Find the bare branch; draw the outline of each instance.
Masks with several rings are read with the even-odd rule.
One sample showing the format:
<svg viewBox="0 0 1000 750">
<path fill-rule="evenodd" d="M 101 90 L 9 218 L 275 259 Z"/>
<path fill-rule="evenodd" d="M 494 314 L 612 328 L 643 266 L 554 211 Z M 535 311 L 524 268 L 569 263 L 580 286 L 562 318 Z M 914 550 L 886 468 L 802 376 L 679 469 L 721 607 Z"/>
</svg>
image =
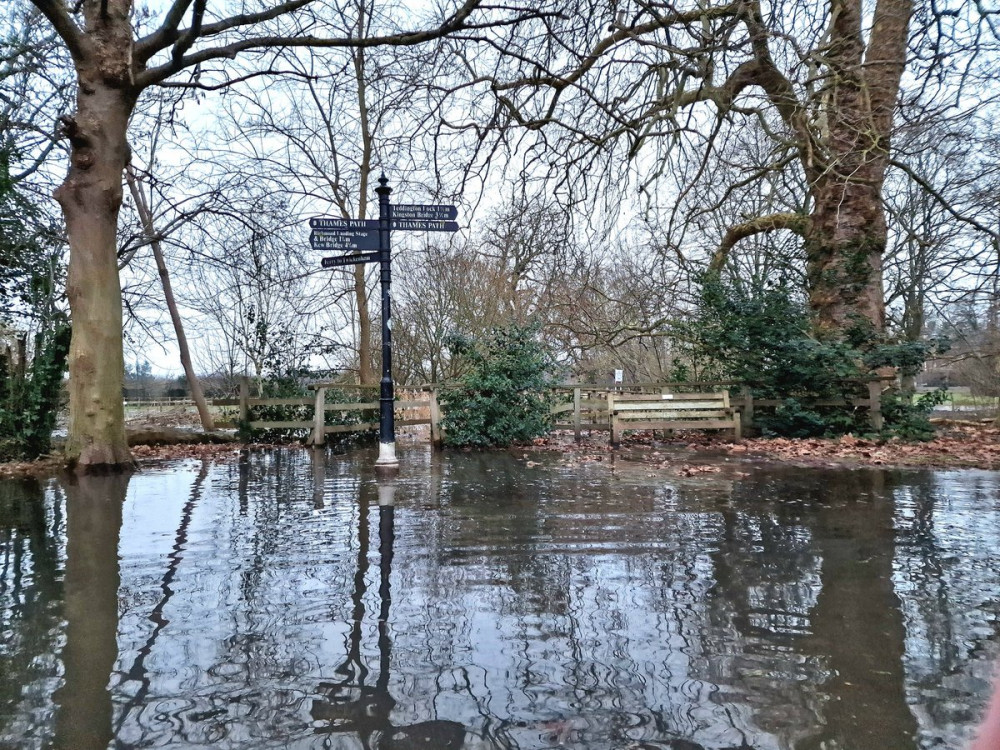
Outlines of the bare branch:
<svg viewBox="0 0 1000 750">
<path fill-rule="evenodd" d="M 803 236 L 808 232 L 810 221 L 806 215 L 795 213 L 778 213 L 759 217 L 731 227 L 726 232 L 718 249 L 713 256 L 709 267 L 711 271 L 720 271 L 726 260 L 731 249 L 741 240 L 754 235 L 783 229 L 791 231 Z"/>
<path fill-rule="evenodd" d="M 166 81 L 156 84 L 162 88 L 174 88 L 213 91 L 221 90 L 242 82 L 256 78 L 266 76 L 296 77 L 306 80 L 316 80 L 318 76 L 308 75 L 298 71 L 271 69 L 257 71 L 240 77 L 228 79 L 216 84 L 203 84 L 195 76 L 189 81 Z"/>
<path fill-rule="evenodd" d="M 276 49 L 296 47 L 329 48 L 392 46 L 412 46 L 437 39 L 459 30 L 476 27 L 468 23 L 469 16 L 480 6 L 482 0 L 468 0 L 437 28 L 364 38 L 327 38 L 312 36 L 261 36 L 238 40 L 227 45 L 200 50 L 180 57 L 174 57 L 167 63 L 150 69 L 137 76 L 136 83 L 140 89 L 159 83 L 183 69 L 216 59 L 232 59 L 242 52 L 259 49 Z M 236 16 L 217 23 L 204 26 L 199 33 L 201 37 L 213 36 L 231 28 L 253 24 L 289 13 L 307 4 L 313 0 L 293 0 L 261 13 Z M 136 46 L 143 48 L 139 54 L 147 59 L 158 50 L 146 48 L 144 40 Z M 522 20 L 539 17 L 541 13 L 532 12 L 524 15 Z"/>
<path fill-rule="evenodd" d="M 742 1 L 713 8 L 703 8 L 691 11 L 673 13 L 665 16 L 659 16 L 648 23 L 628 27 L 620 26 L 611 34 L 607 36 L 595 45 L 576 68 L 563 76 L 552 74 L 527 77 L 496 85 L 497 90 L 517 89 L 526 86 L 547 86 L 557 90 L 563 89 L 576 83 L 615 46 L 623 42 L 638 39 L 643 36 L 669 27 L 736 15 L 742 7 Z"/>
<path fill-rule="evenodd" d="M 169 46 L 179 35 L 178 30 L 185 14 L 194 0 L 175 0 L 159 28 L 154 32 L 137 42 L 134 51 L 135 58 L 139 61 L 144 63 L 150 55 Z M 149 54 L 145 53 L 150 50 Z"/>
<path fill-rule="evenodd" d="M 315 0 L 288 0 L 264 11 L 253 13 L 240 14 L 209 24 L 201 24 L 200 16 L 196 16 L 196 23 L 189 29 L 179 29 L 179 21 L 170 29 L 166 29 L 166 24 L 155 32 L 136 42 L 134 55 L 137 60 L 144 63 L 157 53 L 165 49 L 181 39 L 189 39 L 192 44 L 196 39 L 214 36 L 235 28 L 250 26 L 277 18 L 299 9 L 313 2 Z M 191 47 L 189 42 L 184 48 L 184 52 Z M 194 0 L 186 0 L 188 6 Z"/>
<path fill-rule="evenodd" d="M 938 202 L 941 207 L 956 219 L 968 225 L 985 234 L 994 241 L 1000 239 L 996 230 L 991 229 L 972 217 L 963 214 L 953 207 L 949 201 L 930 183 L 906 164 L 895 159 L 890 159 L 888 163 L 902 171 Z"/>
<path fill-rule="evenodd" d="M 32 4 L 47 18 L 60 37 L 65 43 L 74 60 L 79 61 L 84 57 L 85 53 L 84 37 L 80 29 L 72 19 L 62 0 L 31 0 Z"/>
<path fill-rule="evenodd" d="M 203 20 L 207 2 L 207 0 L 194 0 L 194 5 L 192 13 L 192 22 L 191 26 L 176 42 L 171 52 L 171 56 L 174 61 L 179 61 L 195 42 L 201 33 Z"/>
<path fill-rule="evenodd" d="M 758 68 L 755 72 L 754 82 L 761 87 L 785 124 L 796 135 L 803 147 L 803 164 L 808 171 L 813 172 L 812 153 L 813 137 L 808 126 L 806 110 L 796 94 L 793 86 L 786 76 L 781 73 L 774 61 L 768 45 L 768 31 L 764 25 L 760 10 L 759 3 L 755 2 L 746 17 L 746 23 L 751 35 L 751 45 Z"/>
</svg>

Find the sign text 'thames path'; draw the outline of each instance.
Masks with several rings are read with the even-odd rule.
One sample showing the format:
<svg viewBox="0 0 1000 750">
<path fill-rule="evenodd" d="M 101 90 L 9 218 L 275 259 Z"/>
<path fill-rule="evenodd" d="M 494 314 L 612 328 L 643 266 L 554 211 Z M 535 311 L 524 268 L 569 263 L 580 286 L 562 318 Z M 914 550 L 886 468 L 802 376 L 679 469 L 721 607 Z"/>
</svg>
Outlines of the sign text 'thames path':
<svg viewBox="0 0 1000 750">
<path fill-rule="evenodd" d="M 310 226 L 315 230 L 326 232 L 377 232 L 381 227 L 380 221 L 369 219 L 364 220 L 321 217 L 310 218 Z M 389 230 L 395 230 L 457 232 L 460 226 L 455 222 L 441 219 L 413 218 L 402 218 L 395 216 L 389 222 Z"/>
</svg>

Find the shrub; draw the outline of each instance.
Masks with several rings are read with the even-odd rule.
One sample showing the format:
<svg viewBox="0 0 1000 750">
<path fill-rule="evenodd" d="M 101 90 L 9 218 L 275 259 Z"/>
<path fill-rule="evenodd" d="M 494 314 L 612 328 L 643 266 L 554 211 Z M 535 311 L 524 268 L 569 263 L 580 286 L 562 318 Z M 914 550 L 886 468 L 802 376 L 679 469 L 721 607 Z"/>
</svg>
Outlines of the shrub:
<svg viewBox="0 0 1000 750">
<path fill-rule="evenodd" d="M 944 403 L 947 399 L 947 389 L 939 388 L 933 391 L 923 394 L 911 402 L 910 398 L 897 392 L 890 392 L 884 395 L 881 402 L 885 434 L 910 441 L 926 441 L 934 438 L 934 428 L 929 419 L 934 407 Z"/>
<path fill-rule="evenodd" d="M 679 327 L 676 333 L 684 343 L 688 357 L 692 363 L 694 379 L 731 379 L 746 383 L 766 397 L 778 397 L 777 389 L 790 355 L 797 353 L 788 349 L 789 342 L 802 342 L 809 329 L 809 321 L 804 302 L 796 297 L 790 285 L 781 280 L 771 286 L 755 289 L 739 283 L 724 283 L 717 274 L 708 274 L 701 278 L 696 312 L 691 321 Z M 801 348 L 801 353 L 816 354 L 807 348 Z"/>
<path fill-rule="evenodd" d="M 869 431 L 867 409 L 818 405 L 823 401 L 868 397 L 864 379 L 879 367 L 895 367 L 905 376 L 917 372 L 933 346 L 922 342 L 889 342 L 872 339 L 818 340 L 810 336 L 810 318 L 803 298 L 784 280 L 757 289 L 736 282 L 724 283 L 716 273 L 702 278 L 697 309 L 691 321 L 677 329 L 686 354 L 703 378 L 731 379 L 747 384 L 757 398 L 784 399 L 772 413 L 758 412 L 754 418 L 765 434 L 793 437 L 829 436 Z M 927 417 L 934 405 L 925 400 L 914 404 L 891 393 L 883 398 L 884 435 L 923 440 L 933 432 Z"/>
<path fill-rule="evenodd" d="M 449 346 L 453 353 L 461 358 L 468 369 L 460 379 L 457 388 L 444 391 L 440 397 L 443 410 L 442 424 L 446 444 L 453 446 L 497 447 L 530 440 L 546 433 L 551 423 L 552 396 L 549 387 L 549 378 L 554 368 L 550 351 L 537 338 L 538 327 L 512 326 L 495 330 L 483 340 L 474 342 L 464 338 L 452 337 Z"/>
<path fill-rule="evenodd" d="M 764 435 L 800 438 L 828 436 L 866 430 L 867 416 L 867 409 L 862 415 L 847 407 L 819 407 L 806 401 L 794 398 L 786 398 L 771 414 L 763 413 L 756 416 L 755 420 Z"/>
<path fill-rule="evenodd" d="M 51 435 L 58 412 L 62 381 L 67 362 L 71 329 L 66 325 L 58 325 L 51 330 L 37 336 L 34 357 L 28 370 L 23 376 L 8 371 L 4 359 L 0 373 L 0 460 L 33 459 L 48 452 L 51 445 Z"/>
</svg>

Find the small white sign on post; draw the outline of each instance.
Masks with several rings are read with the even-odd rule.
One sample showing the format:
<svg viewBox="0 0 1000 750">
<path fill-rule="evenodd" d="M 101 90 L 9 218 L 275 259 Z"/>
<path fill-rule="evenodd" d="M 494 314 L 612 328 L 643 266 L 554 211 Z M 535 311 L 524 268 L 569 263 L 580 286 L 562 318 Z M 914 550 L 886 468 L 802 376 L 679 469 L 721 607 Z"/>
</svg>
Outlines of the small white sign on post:
<svg viewBox="0 0 1000 750">
<path fill-rule="evenodd" d="M 614 383 L 622 383 L 623 379 L 624 371 L 621 369 L 616 369 L 614 372 Z"/>
</svg>

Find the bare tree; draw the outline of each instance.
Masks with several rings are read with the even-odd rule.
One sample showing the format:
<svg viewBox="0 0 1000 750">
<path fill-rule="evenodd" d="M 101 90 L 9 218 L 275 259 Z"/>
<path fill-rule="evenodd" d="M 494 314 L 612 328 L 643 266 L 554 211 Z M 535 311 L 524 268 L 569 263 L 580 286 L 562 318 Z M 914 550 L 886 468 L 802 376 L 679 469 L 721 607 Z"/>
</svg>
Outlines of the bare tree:
<svg viewBox="0 0 1000 750">
<path fill-rule="evenodd" d="M 143 14 L 134 14 L 131 0 L 82 0 L 70 8 L 61 0 L 31 0 L 61 38 L 73 61 L 78 83 L 76 112 L 64 118 L 61 127 L 71 146 L 68 176 L 55 194 L 65 217 L 70 249 L 68 293 L 73 319 L 73 337 L 70 356 L 70 422 L 66 449 L 68 459 L 80 467 L 127 464 L 132 461 L 125 439 L 121 389 L 123 371 L 121 287 L 116 259 L 116 229 L 123 192 L 122 176 L 129 159 L 128 124 L 141 92 L 154 85 L 173 85 L 173 77 L 186 69 L 194 72 L 182 85 L 216 87 L 229 81 L 203 81 L 201 74 L 217 61 L 289 47 L 361 47 L 414 45 L 487 23 L 516 23 L 524 16 L 538 16 L 537 11 L 511 12 L 501 18 L 473 18 L 479 10 L 480 0 L 469 0 L 425 30 L 377 33 L 361 39 L 336 27 L 326 36 L 326 24 L 311 11 L 319 4 L 309 0 L 287 0 L 255 10 L 247 8 L 232 16 L 217 15 L 206 0 L 174 0 L 147 31 Z M 248 76 L 275 73 L 264 64 Z"/>
<path fill-rule="evenodd" d="M 285 69 L 296 72 L 264 92 L 242 87 L 232 90 L 227 107 L 230 121 L 216 143 L 208 146 L 216 155 L 224 149 L 229 155 L 232 169 L 251 169 L 269 183 L 276 194 L 287 195 L 291 209 L 300 214 L 332 213 L 343 218 L 365 219 L 371 217 L 372 177 L 380 169 L 391 174 L 395 184 L 402 178 L 433 175 L 429 168 L 415 166 L 434 157 L 422 151 L 421 124 L 427 109 L 421 100 L 433 54 L 422 50 L 388 53 L 360 48 L 343 51 L 313 50 L 303 53 L 295 49 L 283 55 Z M 378 383 L 369 300 L 374 267 L 358 264 L 349 278 L 353 288 L 356 358 L 350 365 L 364 385 Z M 358 34 L 368 33 L 374 11 L 369 0 L 362 0 L 356 5 Z M 349 279 L 335 272 L 326 274 L 334 285 Z"/>
<path fill-rule="evenodd" d="M 150 243 L 160 278 L 165 302 L 168 308 L 178 344 L 179 354 L 192 398 L 195 403 L 203 429 L 207 431 L 214 430 L 214 421 L 210 412 L 191 357 L 183 324 L 173 292 L 168 271 L 155 225 L 153 212 L 130 165 L 126 172 L 126 180 Z"/>
<path fill-rule="evenodd" d="M 284 201 L 270 193 L 265 184 L 252 184 L 252 179 L 240 189 L 240 202 L 231 204 L 228 213 L 202 217 L 198 223 L 187 226 L 174 240 L 196 250 L 199 263 L 185 265 L 182 302 L 201 316 L 202 350 L 194 356 L 203 368 L 216 373 L 253 375 L 259 383 L 268 377 L 285 375 L 307 368 L 316 351 L 327 347 L 322 340 L 321 321 L 331 297 L 316 292 L 324 272 L 308 262 L 308 249 L 301 241 L 301 230 Z"/>
<path fill-rule="evenodd" d="M 692 162 L 694 179 L 707 167 L 704 157 L 729 135 L 752 125 L 768 135 L 770 157 L 755 170 L 730 175 L 730 186 L 755 187 L 777 172 L 797 170 L 802 191 L 793 209 L 759 214 L 747 211 L 723 232 L 713 264 L 719 268 L 732 248 L 751 237 L 784 229 L 801 237 L 810 302 L 818 332 L 831 336 L 880 334 L 885 322 L 881 269 L 888 236 L 881 191 L 892 160 L 891 142 L 901 83 L 908 67 L 922 77 L 928 106 L 948 107 L 958 91 L 982 72 L 974 61 L 995 39 L 991 12 L 904 0 L 833 0 L 820 4 L 792 4 L 741 0 L 686 5 L 577 3 L 573 12 L 528 42 L 521 57 L 463 61 L 474 73 L 468 86 L 492 94 L 494 120 L 536 134 L 524 162 L 554 179 L 569 201 L 582 200 L 595 185 L 605 193 L 623 171 L 605 168 L 614 157 L 645 175 L 638 185 L 655 199 L 656 184 L 682 152 L 702 155 Z M 460 35 L 449 43 L 456 46 L 469 35 Z M 949 51 L 962 60 L 952 66 Z"/>
</svg>

